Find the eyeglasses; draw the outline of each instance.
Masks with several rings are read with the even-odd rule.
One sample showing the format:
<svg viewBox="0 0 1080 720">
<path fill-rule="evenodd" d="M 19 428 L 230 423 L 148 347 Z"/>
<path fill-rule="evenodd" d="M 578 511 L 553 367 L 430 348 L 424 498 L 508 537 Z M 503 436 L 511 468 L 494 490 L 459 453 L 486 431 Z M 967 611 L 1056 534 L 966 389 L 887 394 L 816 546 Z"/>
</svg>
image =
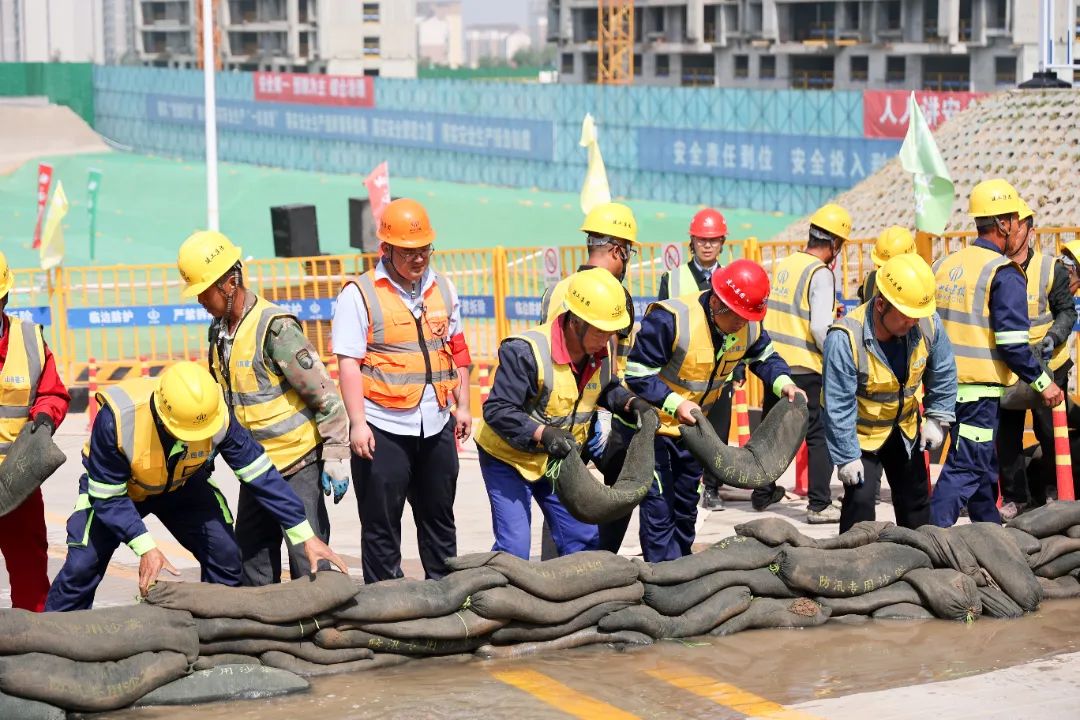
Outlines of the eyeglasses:
<svg viewBox="0 0 1080 720">
<path fill-rule="evenodd" d="M 434 245 L 429 245 L 422 248 L 416 249 L 402 249 L 398 248 L 398 250 L 406 261 L 410 261 L 418 259 L 427 259 L 434 251 Z"/>
<path fill-rule="evenodd" d="M 723 246 L 725 242 L 726 238 L 724 237 L 707 238 L 694 236 L 693 241 L 697 244 L 708 246 L 716 245 Z"/>
</svg>

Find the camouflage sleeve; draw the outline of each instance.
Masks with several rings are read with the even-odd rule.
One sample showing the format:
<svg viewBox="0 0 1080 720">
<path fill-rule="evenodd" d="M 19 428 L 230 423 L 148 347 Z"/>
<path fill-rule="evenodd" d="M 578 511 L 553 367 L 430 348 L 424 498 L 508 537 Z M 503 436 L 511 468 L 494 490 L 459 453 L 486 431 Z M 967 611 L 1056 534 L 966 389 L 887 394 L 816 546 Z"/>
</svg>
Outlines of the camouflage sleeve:
<svg viewBox="0 0 1080 720">
<path fill-rule="evenodd" d="M 350 455 L 349 446 L 348 418 L 339 392 L 317 352 L 296 321 L 290 318 L 278 318 L 270 324 L 265 351 L 267 365 L 276 368 L 299 394 L 309 408 L 314 412 L 319 432 L 324 441 L 323 457 L 327 459 L 348 459 Z"/>
</svg>

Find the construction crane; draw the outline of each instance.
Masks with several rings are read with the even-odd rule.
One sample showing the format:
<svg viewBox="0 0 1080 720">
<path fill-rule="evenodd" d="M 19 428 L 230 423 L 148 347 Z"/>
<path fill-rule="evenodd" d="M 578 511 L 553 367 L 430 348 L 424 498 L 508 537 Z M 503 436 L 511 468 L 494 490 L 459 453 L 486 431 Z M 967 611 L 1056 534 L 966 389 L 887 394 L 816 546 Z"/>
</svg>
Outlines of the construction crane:
<svg viewBox="0 0 1080 720">
<path fill-rule="evenodd" d="M 633 83 L 634 71 L 634 0 L 598 0 L 598 71 L 597 80 L 598 84 L 629 85 Z"/>
</svg>

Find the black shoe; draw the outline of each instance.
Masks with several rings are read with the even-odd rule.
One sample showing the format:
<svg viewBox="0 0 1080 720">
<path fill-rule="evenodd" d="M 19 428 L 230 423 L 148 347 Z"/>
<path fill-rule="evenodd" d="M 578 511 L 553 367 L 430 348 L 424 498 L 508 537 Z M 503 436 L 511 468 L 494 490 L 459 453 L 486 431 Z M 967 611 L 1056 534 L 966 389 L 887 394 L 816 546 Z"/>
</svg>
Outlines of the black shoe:
<svg viewBox="0 0 1080 720">
<path fill-rule="evenodd" d="M 725 504 L 718 494 L 718 490 L 710 488 L 705 488 L 701 496 L 700 507 L 704 509 L 721 511 L 725 509 Z"/>
<path fill-rule="evenodd" d="M 771 505 L 783 499 L 785 492 L 784 488 L 777 485 L 773 487 L 770 496 L 762 498 L 757 494 L 752 495 L 751 501 L 753 509 L 760 512 L 764 510 Z"/>
</svg>

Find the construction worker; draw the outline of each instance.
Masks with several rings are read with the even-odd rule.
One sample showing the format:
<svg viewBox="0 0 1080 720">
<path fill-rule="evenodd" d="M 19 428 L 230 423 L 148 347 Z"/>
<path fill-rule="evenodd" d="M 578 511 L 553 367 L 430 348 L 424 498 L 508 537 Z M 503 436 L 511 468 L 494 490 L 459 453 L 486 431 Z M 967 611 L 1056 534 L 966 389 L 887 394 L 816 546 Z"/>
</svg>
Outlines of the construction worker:
<svg viewBox="0 0 1080 720">
<path fill-rule="evenodd" d="M 304 505 L 305 514 L 317 537 L 328 543 L 331 529 L 323 496 L 332 492 L 336 504 L 347 491 L 351 475 L 347 416 L 337 390 L 318 354 L 295 317 L 244 286 L 240 249 L 221 233 L 206 230 L 191 235 L 178 250 L 178 269 L 186 284 L 181 296 L 195 298 L 214 319 L 209 328 L 209 365 L 239 423 L 252 432 Z M 281 582 L 281 541 L 287 542 L 290 576 L 295 579 L 310 573 L 303 549 L 288 541 L 273 515 L 268 512 L 246 485 L 240 487 L 235 530 L 241 548 L 244 584 L 252 587 Z"/>
<path fill-rule="evenodd" d="M 650 411 L 650 406 L 622 386 L 613 366 L 610 350 L 611 338 L 630 323 L 623 286 L 608 270 L 593 267 L 571 275 L 564 299 L 565 310 L 550 321 L 500 343 L 499 362 L 476 434 L 480 466 L 491 505 L 495 549 L 526 559 L 530 557 L 531 500 L 536 499 L 548 523 L 558 555 L 599 548 L 598 527 L 575 520 L 560 503 L 549 475 L 557 477 L 557 463 L 586 444 L 594 409 L 598 406 L 636 418 L 635 413 Z"/>
<path fill-rule="evenodd" d="M 939 260 L 936 267 L 938 313 L 955 351 L 958 380 L 956 423 L 949 431 L 952 444 L 931 499 L 931 523 L 941 527 L 953 526 L 965 504 L 972 522 L 1002 522 L 996 504 L 998 471 L 994 442 L 998 426 L 999 403 L 1004 387 L 1018 380 L 1028 383 L 1050 408 L 1064 401 L 1063 391 L 1040 366 L 1029 344 L 1030 322 L 1027 311 L 1027 283 L 1022 269 L 1009 259 L 1027 239 L 1025 225 L 1019 221 L 1020 200 L 1015 188 L 1003 179 L 997 178 L 978 183 L 971 192 L 969 206 L 979 237 L 968 246 Z"/>
<path fill-rule="evenodd" d="M 841 512 L 832 502 L 830 486 L 833 468 L 828 452 L 820 409 L 822 352 L 827 331 L 835 319 L 835 297 L 834 277 L 830 268 L 850 236 L 852 223 L 850 214 L 837 204 L 827 204 L 811 215 L 808 242 L 805 250 L 791 254 L 774 265 L 772 272 L 772 291 L 768 301 L 769 311 L 763 323 L 774 343 L 776 350 L 791 368 L 794 381 L 808 397 L 809 422 L 806 440 L 808 455 L 808 504 L 806 521 L 813 524 L 839 522 Z M 752 508 L 760 511 L 784 497 L 784 489 L 774 484 L 768 487 L 756 489 L 752 495 Z M 768 393 L 763 403 L 763 412 L 767 414 L 776 400 Z"/>
<path fill-rule="evenodd" d="M 0 375 L 0 464 L 26 423 L 32 423 L 32 432 L 54 433 L 67 414 L 71 398 L 58 374 L 54 357 L 44 340 L 40 325 L 4 313 L 14 284 L 14 277 L 4 254 L 0 251 L 0 367 L 3 371 Z M 37 612 L 43 611 L 49 587 L 48 568 L 48 542 L 42 494 L 38 487 L 20 505 L 0 518 L 0 547 L 7 569 L 12 607 Z"/>
<path fill-rule="evenodd" d="M 367 583 L 401 577 L 401 520 L 406 499 L 411 506 L 417 530 L 420 557 L 427 579 L 441 579 L 449 570 L 444 560 L 457 554 L 454 504 L 459 466 L 455 441 L 468 439 L 472 424 L 469 400 L 469 350 L 463 334 L 458 295 L 451 281 L 431 267 L 435 234 L 424 206 L 412 199 L 400 198 L 386 205 L 377 230 L 381 256 L 377 266 L 346 284 L 339 296 L 332 325 L 332 343 L 339 360 L 342 395 L 350 419 L 353 472 L 360 518 L 363 575 Z"/>
<path fill-rule="evenodd" d="M 1075 240 L 1063 244 L 1061 251 L 1060 264 L 1066 269 L 1069 282 L 1069 289 L 1071 294 L 1074 295 L 1080 290 L 1080 240 Z"/>
<path fill-rule="evenodd" d="M 101 405 L 82 455 L 86 472 L 80 478 L 78 500 L 67 524 L 67 557 L 49 592 L 45 610 L 54 611 L 89 609 L 115 549 L 125 542 L 139 558 L 139 591 L 144 596 L 163 568 L 177 576 L 178 572 L 157 546 L 142 518 L 153 513 L 200 564 L 202 581 L 233 586 L 242 584 L 241 555 L 233 530 L 229 507 L 211 476 L 219 456 L 277 520 L 290 541 L 303 547 L 310 568 L 325 560 L 347 573 L 346 564 L 312 531 L 301 502 L 262 447 L 232 415 L 219 385 L 203 366 L 185 361 L 172 364 L 157 378 L 137 378 L 109 386 L 95 397 Z"/>
<path fill-rule="evenodd" d="M 1018 250 L 1010 259 L 1021 267 L 1026 274 L 1028 315 L 1031 325 L 1029 340 L 1038 360 L 1048 368 L 1056 384 L 1062 388 L 1067 387 L 1072 362 L 1069 356 L 1068 341 L 1078 318 L 1070 286 L 1070 272 L 1054 256 L 1041 253 L 1034 244 L 1033 214 L 1027 203 L 1020 199 L 1019 220 L 1023 237 Z M 1011 520 L 1027 507 L 1046 504 L 1045 482 L 1028 483 L 1023 445 L 1026 411 L 1001 408 L 999 412 L 999 425 L 996 441 L 1000 470 L 1002 505 L 999 512 L 1003 521 Z M 1053 422 L 1051 409 L 1041 406 L 1032 409 L 1032 427 L 1046 459 L 1054 457 Z"/>
<path fill-rule="evenodd" d="M 719 257 L 724 248 L 727 232 L 726 220 L 720 212 L 711 208 L 705 208 L 696 213 L 691 220 L 689 231 L 689 243 L 691 255 L 687 262 L 672 270 L 666 271 L 660 278 L 657 299 L 661 301 L 687 294 L 696 295 L 710 288 L 710 276 L 720 268 Z M 730 429 L 732 394 L 735 384 L 741 385 L 745 379 L 743 364 L 736 368 L 735 383 L 725 383 L 723 392 L 711 409 L 708 417 L 719 438 L 727 443 L 730 435 Z M 701 499 L 701 508 L 713 510 L 724 510 L 724 504 L 719 494 L 719 485 L 712 475 L 705 475 L 703 479 L 704 486 Z"/>
<path fill-rule="evenodd" d="M 843 534 L 857 522 L 875 520 L 875 499 L 883 471 L 891 487 L 897 525 L 914 529 L 929 522 L 929 480 L 922 450 L 933 450 L 941 444 L 948 427 L 955 419 L 956 371 L 951 345 L 935 312 L 935 279 L 931 268 L 919 255 L 897 254 L 879 267 L 874 292 L 869 301 L 852 310 L 832 326 L 826 338 L 823 359 L 824 426 L 830 454 L 844 488 L 839 531 Z M 922 384 L 925 388 L 925 417 L 920 425 L 919 401 L 916 394 Z"/>
<path fill-rule="evenodd" d="M 691 413 L 696 410 L 707 415 L 737 364 L 747 363 L 773 393 L 790 400 L 802 392 L 793 381 L 787 364 L 774 350 L 769 334 L 760 325 L 769 295 L 769 278 L 762 267 L 742 258 L 711 274 L 710 290 L 651 304 L 646 311 L 627 365 L 626 382 L 631 391 L 661 410 L 661 426 L 655 441 L 655 471 L 657 478 L 639 509 L 640 541 L 646 562 L 668 561 L 690 554 L 695 535 L 698 487 L 704 469 L 681 443 L 678 426 L 697 423 Z"/>
<path fill-rule="evenodd" d="M 856 292 L 861 303 L 867 302 L 874 297 L 877 271 L 889 260 L 895 256 L 903 254 L 916 253 L 916 246 L 914 238 L 910 231 L 900 226 L 895 225 L 887 228 L 878 236 L 871 252 L 871 259 L 876 269 L 870 271 Z"/>
</svg>

